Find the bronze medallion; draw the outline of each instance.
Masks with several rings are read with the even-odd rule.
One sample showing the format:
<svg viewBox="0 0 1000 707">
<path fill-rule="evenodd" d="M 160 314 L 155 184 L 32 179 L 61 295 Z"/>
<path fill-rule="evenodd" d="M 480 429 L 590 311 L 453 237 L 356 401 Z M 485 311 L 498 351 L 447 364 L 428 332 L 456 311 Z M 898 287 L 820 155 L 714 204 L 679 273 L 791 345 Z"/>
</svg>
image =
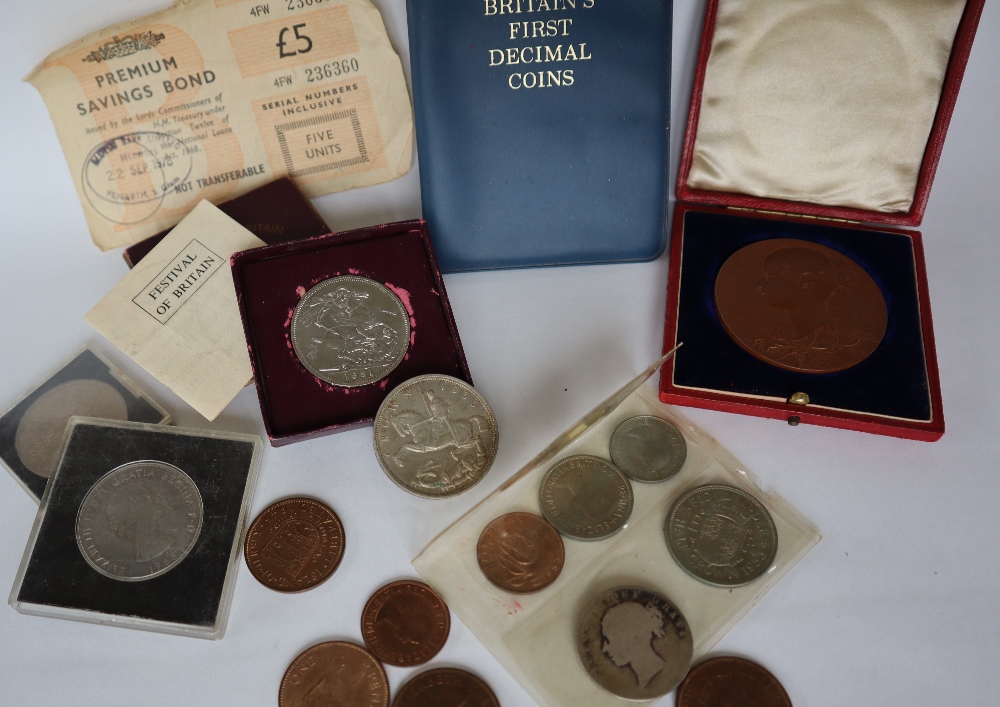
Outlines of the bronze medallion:
<svg viewBox="0 0 1000 707">
<path fill-rule="evenodd" d="M 464 670 L 453 668 L 437 668 L 419 674 L 402 686 L 393 702 L 393 707 L 500 707 L 500 703 L 490 688 L 483 680 Z"/>
<path fill-rule="evenodd" d="M 75 415 L 123 421 L 128 419 L 128 408 L 125 399 L 113 386 L 101 381 L 89 379 L 80 379 L 61 384 L 45 392 L 35 400 L 22 416 L 15 434 L 15 449 L 21 461 L 30 472 L 47 479 L 55 470 L 61 448 L 61 443 L 69 418 Z"/>
<path fill-rule="evenodd" d="M 425 583 L 408 580 L 403 580 L 390 583 L 377 590 L 367 602 L 362 614 L 361 625 L 362 636 L 368 649 L 384 663 L 401 667 L 411 667 L 425 663 L 435 656 L 445 645 L 450 631 L 450 614 L 447 606 L 439 595 Z"/>
<path fill-rule="evenodd" d="M 389 707 L 389 686 L 386 674 L 380 663 L 364 648 L 348 642 L 334 641 L 313 646 L 298 656 L 287 669 L 281 683 L 279 693 L 279 707 Z"/>
<path fill-rule="evenodd" d="M 742 658 L 725 656 L 706 660 L 693 667 L 679 687 L 676 698 L 676 707 L 701 707 L 706 704 L 715 707 L 792 707 L 792 703 L 780 682 L 766 669 L 754 662 Z"/>
<path fill-rule="evenodd" d="M 517 594 L 527 594 L 537 592 L 551 585 L 561 573 L 565 557 L 565 549 L 559 533 L 550 523 L 540 516 L 524 512 L 512 512 L 499 517 L 490 522 L 480 535 L 477 547 L 477 556 L 479 567 L 490 582 L 504 591 Z"/>
<path fill-rule="evenodd" d="M 295 498 L 276 502 L 260 513 L 249 528 L 245 543 L 245 561 L 253 576 L 266 587 L 281 592 L 299 592 L 314 588 L 329 578 L 339 566 L 344 553 L 345 537 L 343 527 L 337 515 L 326 505 L 309 498 Z"/>
<path fill-rule="evenodd" d="M 816 374 L 843 371 L 863 362 L 877 349 L 886 332 L 888 321 L 886 302 L 877 284 L 863 268 L 846 256 L 830 248 L 804 240 L 778 238 L 756 242 L 737 251 L 722 266 L 715 283 L 715 306 L 721 324 L 734 341 L 756 358 L 786 370 Z"/>
</svg>

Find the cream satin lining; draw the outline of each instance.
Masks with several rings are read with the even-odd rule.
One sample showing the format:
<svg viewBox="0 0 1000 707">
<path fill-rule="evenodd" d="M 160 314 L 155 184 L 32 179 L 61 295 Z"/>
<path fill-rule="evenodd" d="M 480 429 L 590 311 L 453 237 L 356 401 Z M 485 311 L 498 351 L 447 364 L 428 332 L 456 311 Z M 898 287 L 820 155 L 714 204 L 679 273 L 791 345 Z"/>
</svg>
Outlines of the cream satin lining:
<svg viewBox="0 0 1000 707">
<path fill-rule="evenodd" d="M 937 108 L 947 64 L 966 0 L 721 0 L 707 69 L 694 155 L 687 183 L 695 188 L 887 212 L 906 212 L 912 204 L 920 166 Z"/>
</svg>

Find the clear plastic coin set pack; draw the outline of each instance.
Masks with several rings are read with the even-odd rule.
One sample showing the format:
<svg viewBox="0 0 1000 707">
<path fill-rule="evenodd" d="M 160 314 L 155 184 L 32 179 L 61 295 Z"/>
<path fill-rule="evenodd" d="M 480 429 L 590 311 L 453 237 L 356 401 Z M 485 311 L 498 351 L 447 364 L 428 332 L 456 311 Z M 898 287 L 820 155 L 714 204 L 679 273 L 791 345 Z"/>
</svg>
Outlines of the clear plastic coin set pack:
<svg viewBox="0 0 1000 707">
<path fill-rule="evenodd" d="M 543 707 L 598 707 L 651 702 L 674 689 L 694 662 L 703 656 L 820 540 L 820 532 L 782 498 L 762 491 L 756 478 L 713 439 L 659 400 L 655 388 L 646 384 L 661 360 L 584 417 L 494 492 L 437 537 L 413 562 L 419 574 L 439 591 L 454 612 Z"/>
<path fill-rule="evenodd" d="M 45 491 L 8 601 L 20 613 L 213 639 L 223 637 L 236 578 L 236 562 L 257 475 L 261 443 L 257 436 L 184 429 L 169 426 L 73 417 L 69 422 L 57 467 Z"/>
<path fill-rule="evenodd" d="M 0 416 L 0 459 L 15 479 L 37 503 L 58 463 L 60 447 L 68 420 L 75 415 L 156 424 L 169 424 L 172 418 L 163 408 L 139 389 L 132 381 L 94 349 L 86 347 L 22 397 Z"/>
</svg>

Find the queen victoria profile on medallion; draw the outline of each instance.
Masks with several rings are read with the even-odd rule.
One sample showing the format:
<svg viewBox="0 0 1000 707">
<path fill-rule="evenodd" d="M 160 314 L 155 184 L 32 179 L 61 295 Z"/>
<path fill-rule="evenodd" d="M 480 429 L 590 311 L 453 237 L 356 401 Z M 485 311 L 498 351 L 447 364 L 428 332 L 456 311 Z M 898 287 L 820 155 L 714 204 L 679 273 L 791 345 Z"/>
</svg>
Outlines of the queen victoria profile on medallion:
<svg viewBox="0 0 1000 707">
<path fill-rule="evenodd" d="M 831 373 L 846 370 L 861 363 L 875 352 L 885 335 L 888 323 L 888 311 L 882 292 L 869 274 L 850 258 L 828 247 L 805 240 L 779 238 L 759 241 L 737 251 L 722 265 L 715 284 L 715 306 L 721 324 L 732 339 L 750 354 L 763 361 L 787 370 L 810 373 Z"/>
</svg>

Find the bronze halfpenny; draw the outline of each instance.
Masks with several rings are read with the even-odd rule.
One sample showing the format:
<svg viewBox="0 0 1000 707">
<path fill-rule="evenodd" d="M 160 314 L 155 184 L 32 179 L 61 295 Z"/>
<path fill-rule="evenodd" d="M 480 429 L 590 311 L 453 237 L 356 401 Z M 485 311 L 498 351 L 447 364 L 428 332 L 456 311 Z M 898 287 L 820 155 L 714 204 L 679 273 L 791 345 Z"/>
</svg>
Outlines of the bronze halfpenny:
<svg viewBox="0 0 1000 707">
<path fill-rule="evenodd" d="M 438 668 L 421 673 L 403 685 L 393 702 L 393 707 L 500 707 L 500 703 L 488 685 L 478 677 L 464 670 L 453 668 Z"/>
<path fill-rule="evenodd" d="M 786 370 L 810 373 L 831 373 L 846 370 L 864 361 L 878 348 L 886 332 L 888 321 L 886 302 L 877 284 L 863 268 L 848 257 L 828 247 L 804 240 L 779 238 L 759 241 L 737 251 L 722 266 L 715 283 L 715 306 L 721 324 L 734 341 L 756 358 Z"/>
<path fill-rule="evenodd" d="M 517 594 L 527 594 L 537 592 L 551 585 L 561 573 L 565 557 L 564 545 L 558 531 L 546 520 L 534 514 L 523 512 L 512 512 L 499 517 L 490 522 L 480 535 L 477 548 L 477 557 L 480 568 L 489 581 L 504 591 Z"/>
<path fill-rule="evenodd" d="M 308 649 L 297 657 L 287 669 L 281 683 L 279 693 L 279 707 L 305 707 L 315 705 L 330 707 L 389 707 L 389 686 L 386 674 L 380 663 L 365 649 L 352 643 L 336 641 L 319 644 Z"/>
<path fill-rule="evenodd" d="M 679 687 L 676 698 L 676 707 L 701 707 L 706 704 L 715 707 L 793 707 L 789 697 L 779 681 L 766 669 L 754 662 L 743 658 L 724 656 L 707 660 L 693 667 Z"/>
<path fill-rule="evenodd" d="M 245 561 L 253 576 L 266 587 L 281 592 L 299 592 L 314 588 L 329 578 L 339 566 L 344 553 L 345 536 L 343 527 L 337 515 L 323 503 L 307 498 L 295 498 L 276 502 L 260 513 L 250 526 L 245 543 Z"/>
<path fill-rule="evenodd" d="M 362 613 L 361 626 L 362 636 L 369 650 L 386 664 L 403 667 L 411 667 L 425 663 L 435 656 L 445 645 L 450 631 L 450 614 L 447 606 L 438 594 L 426 584 L 408 579 L 390 583 L 377 590 L 368 601 Z"/>
</svg>

